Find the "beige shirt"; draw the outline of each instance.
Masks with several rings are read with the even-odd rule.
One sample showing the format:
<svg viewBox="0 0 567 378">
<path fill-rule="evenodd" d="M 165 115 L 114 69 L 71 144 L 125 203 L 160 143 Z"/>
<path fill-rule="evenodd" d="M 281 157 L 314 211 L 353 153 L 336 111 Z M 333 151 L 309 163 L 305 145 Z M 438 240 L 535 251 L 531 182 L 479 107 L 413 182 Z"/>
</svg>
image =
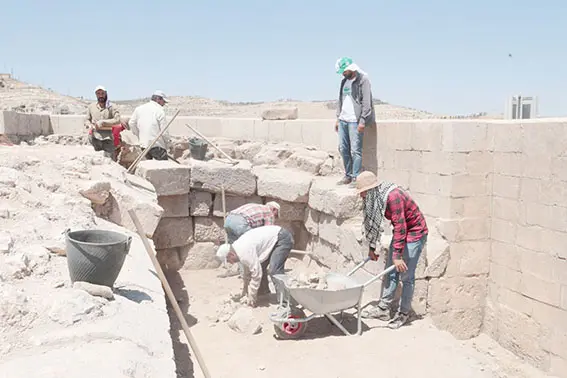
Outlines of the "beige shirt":
<svg viewBox="0 0 567 378">
<path fill-rule="evenodd" d="M 245 271 L 245 275 L 250 277 L 249 291 L 248 294 L 256 298 L 258 291 L 262 279 L 263 273 L 261 264 L 267 260 L 274 247 L 277 242 L 281 226 L 269 225 L 251 229 L 245 233 L 236 241 L 232 245 L 234 250 L 243 266 Z"/>
<path fill-rule="evenodd" d="M 120 124 L 121 120 L 119 111 L 116 106 L 111 103 L 109 103 L 107 107 L 101 107 L 99 103 L 98 102 L 90 104 L 87 108 L 87 111 L 84 124 L 87 129 L 93 129 L 93 137 L 100 140 L 112 139 L 112 131 L 108 130 L 96 130 L 94 124 L 98 121 L 102 121 L 102 126 L 112 126 Z"/>
</svg>

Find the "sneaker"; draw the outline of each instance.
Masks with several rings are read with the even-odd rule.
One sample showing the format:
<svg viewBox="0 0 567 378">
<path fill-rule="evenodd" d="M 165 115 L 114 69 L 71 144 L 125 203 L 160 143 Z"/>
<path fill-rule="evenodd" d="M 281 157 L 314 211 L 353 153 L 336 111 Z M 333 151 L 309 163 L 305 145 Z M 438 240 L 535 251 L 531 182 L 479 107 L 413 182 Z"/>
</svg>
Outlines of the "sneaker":
<svg viewBox="0 0 567 378">
<path fill-rule="evenodd" d="M 404 325 L 408 322 L 409 317 L 407 314 L 399 313 L 388 323 L 388 327 L 391 329 L 397 329 Z"/>
<path fill-rule="evenodd" d="M 351 180 L 351 181 L 349 185 L 349 187 L 354 188 L 356 188 L 356 179 L 355 179 Z"/>
<path fill-rule="evenodd" d="M 363 310 L 361 314 L 362 318 L 369 319 L 376 319 L 384 321 L 388 321 L 392 318 L 391 317 L 390 309 L 382 309 L 382 308 L 378 306 L 373 306 L 375 307 L 369 307 Z"/>
<path fill-rule="evenodd" d="M 339 185 L 346 185 L 351 183 L 352 181 L 353 180 L 349 177 L 344 176 L 341 180 L 336 183 Z"/>
</svg>

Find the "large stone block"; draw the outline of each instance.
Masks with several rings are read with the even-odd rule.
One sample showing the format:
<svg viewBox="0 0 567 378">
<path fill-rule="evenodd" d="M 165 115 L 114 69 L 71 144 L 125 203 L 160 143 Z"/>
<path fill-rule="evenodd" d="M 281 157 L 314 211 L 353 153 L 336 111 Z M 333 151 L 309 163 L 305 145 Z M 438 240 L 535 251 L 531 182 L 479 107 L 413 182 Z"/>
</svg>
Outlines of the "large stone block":
<svg viewBox="0 0 567 378">
<path fill-rule="evenodd" d="M 226 209 L 227 214 L 232 211 L 246 204 L 251 203 L 262 204 L 263 202 L 262 198 L 256 195 L 247 197 L 242 197 L 229 195 L 225 195 Z M 218 217 L 223 217 L 222 196 L 217 194 L 214 199 L 213 208 L 213 216 Z"/>
<path fill-rule="evenodd" d="M 479 335 L 483 322 L 483 314 L 484 312 L 482 307 L 471 309 L 463 309 L 449 310 L 445 312 L 432 314 L 431 311 L 429 313 L 434 324 L 437 328 L 450 332 L 456 339 L 463 340 L 474 338 Z"/>
<path fill-rule="evenodd" d="M 162 196 L 158 197 L 158 203 L 164 210 L 163 217 L 189 217 L 189 194 L 180 194 L 182 195 Z"/>
<path fill-rule="evenodd" d="M 362 205 L 362 201 L 355 189 L 344 186 L 339 186 L 335 183 L 338 181 L 337 177 L 322 177 L 314 179 L 309 192 L 309 205 L 311 208 L 324 213 L 333 215 L 338 218 L 351 218 L 361 215 Z"/>
<path fill-rule="evenodd" d="M 168 249 L 174 247 L 180 247 L 193 243 L 193 225 L 192 218 L 162 218 L 154 234 L 153 239 L 156 249 Z"/>
<path fill-rule="evenodd" d="M 455 242 L 471 240 L 485 240 L 489 238 L 491 233 L 490 227 L 491 223 L 489 218 L 483 217 L 476 217 L 474 218 L 444 219 L 437 219 L 435 226 L 441 236 L 451 242 Z"/>
<path fill-rule="evenodd" d="M 302 221 L 290 221 L 279 219 L 277 219 L 275 224 L 291 232 L 294 240 L 294 249 L 301 250 L 306 250 L 308 243 L 310 239 L 310 235 L 307 231 Z"/>
<path fill-rule="evenodd" d="M 479 308 L 483 307 L 487 292 L 487 281 L 485 277 L 459 277 L 445 278 L 443 277 L 438 279 L 431 279 L 430 282 L 428 302 L 431 313 L 442 313 L 451 310 L 457 310 Z"/>
<path fill-rule="evenodd" d="M 216 251 L 218 247 L 213 242 L 205 242 L 203 243 L 196 243 L 190 246 L 184 247 L 185 249 L 184 253 L 186 258 L 182 269 L 189 270 L 216 269 L 222 264 L 216 257 Z"/>
<path fill-rule="evenodd" d="M 194 188 L 216 193 L 221 193 L 221 188 L 224 186 L 225 193 L 229 193 L 242 196 L 250 196 L 256 193 L 256 178 L 252 171 L 252 166 L 250 162 L 241 160 L 235 165 L 228 163 L 215 160 L 206 161 L 192 160 L 191 188 Z"/>
<path fill-rule="evenodd" d="M 294 202 L 307 203 L 312 180 L 313 178 L 311 174 L 290 169 L 256 167 L 253 171 L 257 178 L 258 188 L 258 195 L 263 196 L 268 196 L 290 202 Z"/>
<path fill-rule="evenodd" d="M 30 139 L 42 135 L 47 135 L 52 134 L 50 119 L 49 115 L 32 114 L 26 113 L 21 113 L 13 111 L 0 111 L 0 135 L 6 135 L 9 137 L 15 137 L 15 139 Z"/>
<path fill-rule="evenodd" d="M 429 235 L 425 246 L 423 252 L 426 256 L 427 266 L 425 273 L 426 277 L 433 278 L 441 277 L 445 273 L 449 261 L 451 257 L 450 254 L 450 247 L 446 240 L 434 235 Z"/>
<path fill-rule="evenodd" d="M 332 245 L 325 241 L 316 237 L 312 237 L 307 246 L 307 250 L 313 253 L 325 267 L 333 271 L 344 271 L 348 266 L 348 262 Z"/>
<path fill-rule="evenodd" d="M 194 237 L 197 242 L 212 242 L 219 243 L 224 242 L 225 238 L 224 231 L 223 220 L 222 218 L 204 217 L 195 217 L 194 220 L 195 226 Z"/>
<path fill-rule="evenodd" d="M 254 166 L 269 165 L 278 165 L 282 163 L 292 155 L 292 151 L 291 147 L 285 144 L 277 144 L 270 143 L 266 144 L 262 144 L 260 149 L 257 153 L 251 160 Z"/>
<path fill-rule="evenodd" d="M 191 168 L 188 166 L 177 164 L 170 161 L 145 160 L 140 162 L 136 169 L 136 174 L 151 182 L 155 189 L 158 196 L 167 196 L 185 194 L 189 193 L 190 189 L 190 184 Z"/>
<path fill-rule="evenodd" d="M 264 199 L 266 203 L 270 201 L 275 201 L 280 205 L 279 218 L 285 221 L 304 221 L 305 212 L 307 207 L 305 203 L 295 203 L 284 201 L 274 198 L 268 198 Z"/>
<path fill-rule="evenodd" d="M 292 108 L 276 108 L 268 109 L 262 112 L 261 116 L 263 120 L 294 120 L 298 118 L 298 110 L 297 106 Z"/>
<path fill-rule="evenodd" d="M 304 224 L 308 232 L 316 237 L 319 233 L 319 224 L 320 214 L 318 211 L 314 210 L 309 207 L 307 207 L 305 211 L 304 222 Z"/>
<path fill-rule="evenodd" d="M 193 191 L 189 194 L 190 208 L 190 216 L 209 216 L 213 202 L 213 198 L 212 194 L 208 192 L 197 191 Z"/>
<path fill-rule="evenodd" d="M 295 148 L 292 155 L 284 162 L 284 167 L 292 169 L 296 169 L 310 173 L 314 175 L 318 174 L 323 164 L 329 158 L 329 154 L 327 152 L 318 150 L 305 148 L 301 147 L 302 148 Z"/>
</svg>

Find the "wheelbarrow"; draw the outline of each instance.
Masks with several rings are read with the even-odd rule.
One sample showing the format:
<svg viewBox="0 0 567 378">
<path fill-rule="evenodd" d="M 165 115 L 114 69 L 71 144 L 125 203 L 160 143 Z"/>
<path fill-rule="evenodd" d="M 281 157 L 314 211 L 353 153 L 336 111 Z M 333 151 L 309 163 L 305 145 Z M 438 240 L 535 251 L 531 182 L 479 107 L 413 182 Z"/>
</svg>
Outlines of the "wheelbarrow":
<svg viewBox="0 0 567 378">
<path fill-rule="evenodd" d="M 345 275 L 328 271 L 325 277 L 329 289 L 318 289 L 306 287 L 290 287 L 291 277 L 285 274 L 272 275 L 273 282 L 279 297 L 279 304 L 277 310 L 269 316 L 274 325 L 274 330 L 279 339 L 298 339 L 307 331 L 307 322 L 316 317 L 324 316 L 347 336 L 362 335 L 362 323 L 361 318 L 362 308 L 361 303 L 364 289 L 395 269 L 393 265 L 362 284 L 350 277 L 371 259 L 368 257 Z M 336 318 L 332 313 L 339 313 L 352 308 L 357 308 L 357 329 L 356 333 L 350 333 Z M 312 315 L 306 316 L 305 310 L 310 311 Z"/>
</svg>

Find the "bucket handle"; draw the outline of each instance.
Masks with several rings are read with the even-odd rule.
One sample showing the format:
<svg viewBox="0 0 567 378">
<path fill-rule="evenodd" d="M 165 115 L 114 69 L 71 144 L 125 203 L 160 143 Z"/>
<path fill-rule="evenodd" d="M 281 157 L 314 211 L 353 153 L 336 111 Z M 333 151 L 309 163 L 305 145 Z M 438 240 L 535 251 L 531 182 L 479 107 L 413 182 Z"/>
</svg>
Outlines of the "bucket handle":
<svg viewBox="0 0 567 378">
<path fill-rule="evenodd" d="M 68 228 L 64 230 L 61 234 L 67 236 L 68 234 L 71 230 L 72 229 Z"/>
<path fill-rule="evenodd" d="M 126 243 L 126 254 L 130 253 L 129 252 L 132 240 L 132 236 L 128 236 Z"/>
</svg>

